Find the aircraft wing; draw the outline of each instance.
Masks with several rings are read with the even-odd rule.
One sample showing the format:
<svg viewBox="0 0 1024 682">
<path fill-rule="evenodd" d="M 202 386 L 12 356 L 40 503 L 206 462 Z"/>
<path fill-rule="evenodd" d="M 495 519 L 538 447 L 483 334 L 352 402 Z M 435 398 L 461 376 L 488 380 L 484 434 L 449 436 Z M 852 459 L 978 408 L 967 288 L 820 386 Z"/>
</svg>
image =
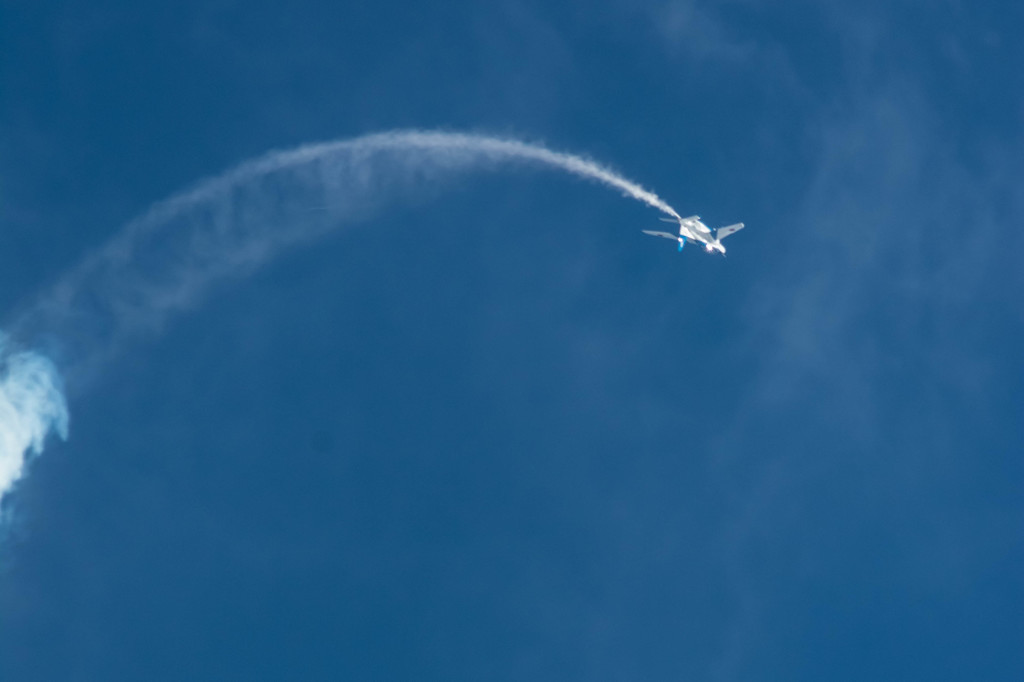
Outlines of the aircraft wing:
<svg viewBox="0 0 1024 682">
<path fill-rule="evenodd" d="M 718 227 L 717 234 L 717 238 L 720 240 L 738 231 L 744 227 L 744 223 L 737 223 L 735 224 L 719 228 Z"/>
<path fill-rule="evenodd" d="M 671 234 L 663 232 L 646 230 L 642 230 L 643 233 L 648 235 L 662 237 L 674 240 L 678 240 L 678 236 Z"/>
</svg>

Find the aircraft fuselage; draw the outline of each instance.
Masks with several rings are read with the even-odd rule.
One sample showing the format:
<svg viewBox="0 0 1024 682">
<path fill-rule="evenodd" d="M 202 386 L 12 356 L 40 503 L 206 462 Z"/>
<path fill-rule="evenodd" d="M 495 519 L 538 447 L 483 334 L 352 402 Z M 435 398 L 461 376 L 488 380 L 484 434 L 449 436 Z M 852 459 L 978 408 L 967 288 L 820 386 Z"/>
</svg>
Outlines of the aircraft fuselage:
<svg viewBox="0 0 1024 682">
<path fill-rule="evenodd" d="M 679 220 L 680 249 L 681 251 L 684 241 L 689 241 L 698 242 L 704 245 L 707 251 L 711 252 L 716 250 L 724 254 L 725 248 L 718 239 L 716 239 L 712 231 L 700 220 L 699 216 L 692 216 L 688 218 L 683 218 Z"/>
</svg>

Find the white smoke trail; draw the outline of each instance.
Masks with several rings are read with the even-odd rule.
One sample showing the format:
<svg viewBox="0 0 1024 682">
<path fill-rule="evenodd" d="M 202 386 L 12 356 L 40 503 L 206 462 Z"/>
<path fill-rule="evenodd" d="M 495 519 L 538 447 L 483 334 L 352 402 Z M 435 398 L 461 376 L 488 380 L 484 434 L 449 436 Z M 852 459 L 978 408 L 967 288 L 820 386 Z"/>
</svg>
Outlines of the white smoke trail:
<svg viewBox="0 0 1024 682">
<path fill-rule="evenodd" d="M 290 244 L 311 239 L 343 224 L 363 219 L 380 203 L 447 178 L 458 172 L 517 162 L 549 166 L 610 187 L 678 219 L 679 214 L 655 194 L 592 160 L 517 140 L 470 134 L 416 131 L 393 131 L 272 153 L 203 182 L 150 208 L 106 245 L 94 252 L 12 321 L 8 328 L 21 349 L 37 349 L 55 360 L 72 389 L 81 389 L 130 336 L 157 329 L 169 315 L 194 305 L 214 280 L 244 274 Z M 0 345 L 0 500 L 21 475 L 27 451 L 39 453 L 48 431 L 66 435 L 67 413 L 54 365 L 34 350 L 9 351 Z"/>
</svg>

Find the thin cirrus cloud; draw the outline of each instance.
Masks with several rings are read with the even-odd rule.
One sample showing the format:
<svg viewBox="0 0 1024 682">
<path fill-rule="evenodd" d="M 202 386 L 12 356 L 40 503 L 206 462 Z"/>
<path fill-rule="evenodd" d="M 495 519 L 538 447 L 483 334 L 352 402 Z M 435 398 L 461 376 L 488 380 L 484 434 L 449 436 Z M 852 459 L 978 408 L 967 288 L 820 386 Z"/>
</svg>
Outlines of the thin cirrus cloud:
<svg viewBox="0 0 1024 682">
<path fill-rule="evenodd" d="M 778 201 L 761 211 L 777 215 L 754 236 L 772 246 L 746 296 L 733 352 L 752 361 L 752 370 L 731 413 L 731 427 L 715 438 L 710 457 L 732 509 L 722 524 L 722 558 L 736 600 L 715 670 L 723 680 L 750 676 L 752 662 L 768 656 L 772 617 L 805 604 L 784 603 L 774 587 L 792 587 L 795 558 L 838 572 L 856 561 L 854 538 L 849 549 L 832 545 L 821 537 L 847 538 L 842 522 L 851 519 L 883 537 L 916 522 L 914 539 L 903 541 L 898 564 L 886 565 L 888 581 L 940 585 L 973 584 L 987 565 L 997 564 L 1007 541 L 995 529 L 1014 525 L 1005 499 L 986 498 L 990 519 L 943 497 L 951 489 L 967 500 L 991 475 L 1008 460 L 999 450 L 1015 436 L 1000 418 L 1021 364 L 1008 353 L 1005 335 L 1022 321 L 1014 296 L 1024 285 L 1013 255 L 1019 253 L 1024 194 L 1021 184 L 1024 139 L 989 127 L 982 111 L 950 103 L 936 87 L 936 69 L 942 69 L 941 84 L 968 94 L 986 85 L 990 55 L 971 48 L 972 41 L 998 47 L 998 29 L 958 8 L 919 12 L 930 28 L 954 23 L 959 30 L 903 36 L 908 17 L 883 7 L 841 2 L 814 9 L 793 38 L 789 6 L 762 23 L 750 20 L 764 9 L 745 2 L 677 2 L 663 4 L 658 15 L 667 54 L 686 59 L 676 81 L 700 80 L 691 67 L 712 63 L 780 99 L 785 92 L 801 98 L 793 143 L 801 148 L 802 173 L 784 205 Z M 751 176 L 771 176 L 776 160 L 754 148 L 746 159 Z M 773 126 L 770 111 L 750 118 Z M 771 559 L 787 565 L 772 574 Z M 880 525 L 879 513 L 895 517 Z M 806 60 L 812 47 L 819 61 Z M 814 33 L 804 44 L 801 31 Z"/>
</svg>

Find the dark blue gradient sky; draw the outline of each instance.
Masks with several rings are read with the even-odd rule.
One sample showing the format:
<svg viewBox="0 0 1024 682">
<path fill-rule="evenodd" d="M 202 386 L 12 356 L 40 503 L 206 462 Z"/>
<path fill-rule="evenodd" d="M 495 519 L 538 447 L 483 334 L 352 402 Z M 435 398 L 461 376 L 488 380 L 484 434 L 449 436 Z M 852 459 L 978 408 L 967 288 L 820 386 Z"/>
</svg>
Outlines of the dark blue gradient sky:
<svg viewBox="0 0 1024 682">
<path fill-rule="evenodd" d="M 509 134 L 592 155 L 713 225 L 745 221 L 724 259 L 643 237 L 658 214 L 609 190 L 549 171 L 516 169 L 464 177 L 417 201 L 386 204 L 370 218 L 209 291 L 202 305 L 124 350 L 87 392 L 72 397 L 70 441 L 52 442 L 4 507 L 12 513 L 0 544 L 0 679 L 603 680 L 1024 680 L 1024 304 L 1024 183 L 1024 54 L 1019 3 L 665 1 L 370 3 L 208 0 L 169 2 L 0 0 L 0 311 L 14 311 L 155 201 L 266 150 L 406 126 Z"/>
</svg>

